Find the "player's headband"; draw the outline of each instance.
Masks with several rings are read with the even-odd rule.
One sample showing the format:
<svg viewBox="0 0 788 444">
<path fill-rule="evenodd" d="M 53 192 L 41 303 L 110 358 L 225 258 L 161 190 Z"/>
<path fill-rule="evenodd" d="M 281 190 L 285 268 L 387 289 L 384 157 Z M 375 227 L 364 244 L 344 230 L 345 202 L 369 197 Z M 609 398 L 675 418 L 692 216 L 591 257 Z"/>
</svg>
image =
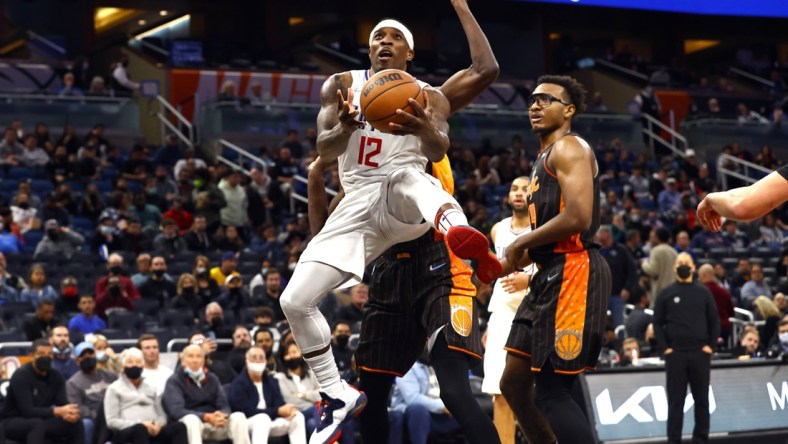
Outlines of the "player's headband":
<svg viewBox="0 0 788 444">
<path fill-rule="evenodd" d="M 413 50 L 414 48 L 414 42 L 412 34 L 408 28 L 397 20 L 389 19 L 384 19 L 376 25 L 373 29 L 370 34 L 369 41 L 369 45 L 372 45 L 373 38 L 375 33 L 382 28 L 392 28 L 396 29 L 402 33 L 410 49 Z"/>
</svg>

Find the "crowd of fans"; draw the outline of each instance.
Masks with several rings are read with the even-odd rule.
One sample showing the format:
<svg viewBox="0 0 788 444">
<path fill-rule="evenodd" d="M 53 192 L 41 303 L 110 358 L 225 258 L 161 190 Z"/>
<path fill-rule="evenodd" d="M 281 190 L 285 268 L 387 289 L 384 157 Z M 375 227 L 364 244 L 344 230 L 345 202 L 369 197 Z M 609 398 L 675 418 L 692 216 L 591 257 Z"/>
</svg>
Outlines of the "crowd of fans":
<svg viewBox="0 0 788 444">
<path fill-rule="evenodd" d="M 59 406 L 54 416 L 76 427 L 67 433 L 61 424 L 31 429 L 32 421 L 11 425 L 9 437 L 35 430 L 79 436 L 109 432 L 136 442 L 137 436 L 162 437 L 163 442 L 195 442 L 196 436 L 266 441 L 267 436 L 288 435 L 295 443 L 317 424 L 318 385 L 291 336 L 278 299 L 311 235 L 304 208 L 288 199 L 292 193 L 305 194 L 305 187 L 296 180 L 315 158 L 315 131 L 290 131 L 276 150 L 258 150 L 265 164 L 252 166 L 250 176 L 198 157 L 169 136 L 161 147 L 135 146 L 125 151 L 108 140 L 100 123 L 82 137 L 70 126 L 56 139 L 42 123 L 28 136 L 21 121 L 13 121 L 4 133 L 0 154 L 4 178 L 0 182 L 0 298 L 4 340 L 34 340 L 32 371 L 47 373 L 46 358 L 64 379 L 52 376 L 53 392 L 50 404 Z M 684 160 L 668 157 L 653 159 L 632 152 L 619 140 L 593 142 L 600 169 L 601 230 L 597 237 L 604 255 L 614 250 L 622 252 L 612 269 L 615 295 L 601 363 L 623 365 L 657 352 L 648 313 L 659 290 L 675 281 L 675 252 L 687 251 L 697 263 L 699 280 L 715 294 L 722 323 L 721 351 L 755 357 L 785 355 L 787 333 L 788 251 L 783 250 L 787 218 L 783 208 L 753 224 L 726 223 L 721 234 L 700 227 L 694 213 L 699 199 L 720 187 L 715 178 L 716 162 L 702 163 L 692 151 Z M 529 175 L 538 152 L 516 135 L 506 147 L 477 150 L 456 144 L 449 150 L 456 180 L 456 195 L 474 227 L 488 234 L 493 223 L 508 215 L 508 184 L 516 177 Z M 393 441 L 406 429 L 412 438 L 435 430 L 456 431 L 448 416 L 444 424 L 421 424 L 412 419 L 425 411 L 442 413 L 435 388 L 419 383 L 430 369 L 424 363 L 401 381 L 392 402 Z M 337 291 L 320 306 L 333 326 L 335 358 L 347 380 L 354 380 L 351 336 L 358 331 L 369 290 L 362 283 L 348 292 Z M 745 330 L 738 350 L 728 350 L 734 306 L 751 311 L 758 324 Z M 165 365 L 158 361 L 159 348 L 172 338 L 188 338 L 181 360 Z M 0 415 L 4 418 L 39 416 L 14 398 L 24 395 L 12 390 Z M 139 337 L 137 348 L 114 352 L 110 340 Z M 151 409 L 138 412 L 123 406 L 138 403 L 136 396 L 154 399 Z M 325 186 L 338 190 L 340 180 L 335 167 L 326 170 Z M 721 151 L 745 159 L 753 156 L 734 143 Z M 349 423 L 342 438 L 352 443 L 355 423 Z M 479 299 L 481 314 L 490 289 L 482 288 Z M 763 150 L 757 159 L 765 161 L 771 151 Z M 407 400 L 425 401 L 409 407 Z"/>
</svg>

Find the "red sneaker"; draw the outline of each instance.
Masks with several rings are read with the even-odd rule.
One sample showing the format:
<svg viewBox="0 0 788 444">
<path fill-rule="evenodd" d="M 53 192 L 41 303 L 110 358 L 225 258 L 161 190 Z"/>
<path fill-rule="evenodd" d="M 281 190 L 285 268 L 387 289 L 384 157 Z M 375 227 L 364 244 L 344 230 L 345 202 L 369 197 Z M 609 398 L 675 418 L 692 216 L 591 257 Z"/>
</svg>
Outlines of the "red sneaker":
<svg viewBox="0 0 788 444">
<path fill-rule="evenodd" d="M 502 265 L 495 255 L 490 251 L 488 239 L 479 231 L 469 226 L 453 226 L 447 231 L 446 238 L 449 246 L 454 254 L 462 259 L 473 259 L 477 261 L 477 268 L 476 272 L 480 281 L 486 284 L 490 283 L 498 277 L 502 270 Z"/>
</svg>

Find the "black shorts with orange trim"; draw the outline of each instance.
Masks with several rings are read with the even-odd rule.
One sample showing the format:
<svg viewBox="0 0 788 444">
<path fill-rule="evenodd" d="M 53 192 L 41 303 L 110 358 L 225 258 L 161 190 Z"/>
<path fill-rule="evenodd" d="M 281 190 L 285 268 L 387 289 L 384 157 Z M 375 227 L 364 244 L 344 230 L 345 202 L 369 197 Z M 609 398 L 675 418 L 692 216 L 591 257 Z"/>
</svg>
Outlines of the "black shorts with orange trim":
<svg viewBox="0 0 788 444">
<path fill-rule="evenodd" d="M 611 279 L 609 267 L 596 248 L 559 256 L 542 266 L 532 280 L 530 295 L 523 300 L 515 316 L 506 347 L 509 352 L 529 356 L 533 371 L 540 371 L 548 358 L 556 372 L 573 374 L 595 368 L 602 344 L 608 297 L 611 290 Z"/>
<path fill-rule="evenodd" d="M 408 371 L 424 350 L 425 344 L 430 335 L 441 327 L 450 348 L 460 351 L 473 358 L 480 359 L 483 353 L 477 315 L 474 305 L 475 289 L 471 282 L 472 270 L 450 252 L 444 240 L 435 238 L 432 229 L 427 234 L 416 240 L 394 246 L 372 263 L 372 278 L 362 324 L 359 344 L 355 354 L 357 366 L 368 371 L 389 373 L 401 376 Z"/>
</svg>

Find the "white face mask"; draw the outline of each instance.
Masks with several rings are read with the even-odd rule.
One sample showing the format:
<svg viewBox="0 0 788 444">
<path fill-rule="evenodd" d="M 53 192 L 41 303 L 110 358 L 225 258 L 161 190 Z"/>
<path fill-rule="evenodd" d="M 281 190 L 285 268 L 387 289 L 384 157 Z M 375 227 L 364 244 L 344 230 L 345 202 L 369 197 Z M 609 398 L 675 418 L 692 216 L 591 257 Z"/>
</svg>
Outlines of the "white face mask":
<svg viewBox="0 0 788 444">
<path fill-rule="evenodd" d="M 787 345 L 788 345 L 788 332 L 784 332 L 779 334 L 779 339 L 782 344 Z"/>
<path fill-rule="evenodd" d="M 265 371 L 266 367 L 266 363 L 247 363 L 247 367 L 252 373 L 256 375 L 260 375 Z"/>
</svg>

